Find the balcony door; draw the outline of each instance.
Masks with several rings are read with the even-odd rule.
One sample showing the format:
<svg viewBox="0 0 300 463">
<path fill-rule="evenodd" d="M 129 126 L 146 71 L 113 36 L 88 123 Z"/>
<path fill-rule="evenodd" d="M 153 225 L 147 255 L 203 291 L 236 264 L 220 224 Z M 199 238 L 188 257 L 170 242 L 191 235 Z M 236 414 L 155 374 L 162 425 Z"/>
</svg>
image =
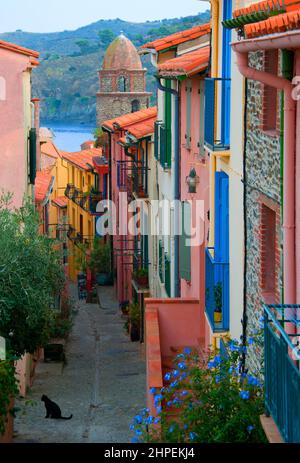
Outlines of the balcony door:
<svg viewBox="0 0 300 463">
<path fill-rule="evenodd" d="M 229 263 L 229 178 L 227 174 L 223 172 L 216 172 L 215 185 L 215 261 L 220 262 Z"/>
</svg>

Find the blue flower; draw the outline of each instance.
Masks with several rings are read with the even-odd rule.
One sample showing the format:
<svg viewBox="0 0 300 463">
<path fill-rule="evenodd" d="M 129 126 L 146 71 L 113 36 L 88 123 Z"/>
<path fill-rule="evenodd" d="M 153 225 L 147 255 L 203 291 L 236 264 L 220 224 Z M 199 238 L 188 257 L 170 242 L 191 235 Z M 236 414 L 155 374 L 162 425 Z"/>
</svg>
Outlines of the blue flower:
<svg viewBox="0 0 300 463">
<path fill-rule="evenodd" d="M 141 415 L 136 415 L 134 419 L 136 424 L 142 424 L 143 420 Z"/>
<path fill-rule="evenodd" d="M 234 340 L 230 340 L 228 344 L 229 349 L 231 352 L 235 352 L 239 350 L 239 349 L 237 341 Z"/>
<path fill-rule="evenodd" d="M 157 403 L 163 400 L 163 397 L 160 393 L 158 396 L 157 394 L 154 398 L 154 403 Z"/>
<path fill-rule="evenodd" d="M 207 365 L 208 369 L 213 369 L 215 365 L 214 366 L 214 362 L 211 361 L 207 363 L 209 364 Z"/>
<path fill-rule="evenodd" d="M 154 420 L 154 424 L 158 424 L 160 421 L 161 420 L 160 417 L 156 417 Z"/>
<path fill-rule="evenodd" d="M 254 343 L 255 342 L 253 337 L 249 337 L 248 339 L 248 343 L 249 345 L 253 345 Z"/>
<path fill-rule="evenodd" d="M 192 353 L 192 349 L 191 348 L 187 348 L 187 346 L 183 351 L 186 355 L 190 355 Z"/>
<path fill-rule="evenodd" d="M 178 370 L 174 370 L 172 374 L 174 378 L 177 378 L 180 374 Z"/>
<path fill-rule="evenodd" d="M 240 397 L 244 400 L 248 400 L 250 397 L 250 392 L 248 391 L 241 391 L 240 393 Z"/>
<path fill-rule="evenodd" d="M 150 392 L 153 396 L 156 392 L 156 387 L 155 389 L 154 387 L 150 389 Z"/>
<path fill-rule="evenodd" d="M 177 357 L 178 359 L 183 358 L 185 358 L 185 355 L 183 354 L 178 354 Z"/>
<path fill-rule="evenodd" d="M 135 432 L 136 436 L 141 436 L 142 435 L 142 431 L 138 429 L 136 429 Z"/>
<path fill-rule="evenodd" d="M 185 379 L 188 375 L 189 374 L 185 372 L 183 373 L 182 373 L 179 379 L 180 380 L 181 380 Z"/>
<path fill-rule="evenodd" d="M 171 373 L 166 373 L 164 378 L 166 381 L 170 381 L 171 377 Z"/>
<path fill-rule="evenodd" d="M 146 418 L 145 423 L 147 425 L 149 425 L 153 423 L 153 417 L 152 416 L 148 416 L 150 417 Z"/>
<path fill-rule="evenodd" d="M 169 429 L 168 432 L 170 433 L 174 432 L 175 428 L 175 426 L 176 425 L 172 424 Z"/>
<path fill-rule="evenodd" d="M 250 425 L 251 426 L 248 426 L 247 430 L 250 434 L 254 429 L 254 426 Z"/>
<path fill-rule="evenodd" d="M 181 370 L 185 370 L 187 367 L 186 363 L 184 362 L 182 362 L 178 364 L 178 366 Z"/>
<path fill-rule="evenodd" d="M 172 401 L 168 401 L 167 404 L 168 407 L 171 407 L 172 405 Z"/>
<path fill-rule="evenodd" d="M 133 431 L 134 431 L 135 427 L 133 424 L 130 426 L 130 430 Z"/>
<path fill-rule="evenodd" d="M 178 386 L 178 384 L 179 384 L 177 380 L 175 381 L 170 384 L 170 388 L 174 388 Z"/>
<path fill-rule="evenodd" d="M 156 411 L 158 415 L 162 412 L 162 407 L 160 406 L 156 408 Z"/>
<path fill-rule="evenodd" d="M 188 395 L 188 392 L 184 390 L 184 391 L 181 392 L 180 396 L 184 396 Z"/>
<path fill-rule="evenodd" d="M 258 378 L 256 378 L 253 376 L 249 376 L 248 380 L 248 384 L 253 386 L 257 386 L 259 383 L 257 379 Z"/>
<path fill-rule="evenodd" d="M 184 430 L 187 430 L 188 429 L 188 425 L 186 423 L 184 426 Z"/>
<path fill-rule="evenodd" d="M 190 438 L 190 440 L 195 440 L 197 436 L 197 434 L 193 432 L 190 432 L 189 436 Z"/>
<path fill-rule="evenodd" d="M 217 375 L 215 379 L 217 384 L 220 383 L 221 379 L 220 375 Z"/>
<path fill-rule="evenodd" d="M 136 444 L 140 443 L 139 439 L 137 439 L 136 437 L 132 439 L 131 442 L 131 443 Z"/>
</svg>

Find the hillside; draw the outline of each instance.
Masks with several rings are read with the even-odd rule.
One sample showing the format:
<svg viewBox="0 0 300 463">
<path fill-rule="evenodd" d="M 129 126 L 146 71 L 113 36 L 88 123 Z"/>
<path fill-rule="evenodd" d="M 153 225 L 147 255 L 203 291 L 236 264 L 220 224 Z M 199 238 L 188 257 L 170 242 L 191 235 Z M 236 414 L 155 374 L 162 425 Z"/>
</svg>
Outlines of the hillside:
<svg viewBox="0 0 300 463">
<path fill-rule="evenodd" d="M 40 66 L 33 74 L 33 94 L 42 99 L 41 112 L 42 120 L 49 122 L 74 122 L 90 124 L 95 124 L 95 96 L 99 86 L 97 72 L 100 68 L 105 50 L 111 41 L 122 31 L 130 38 L 137 47 L 146 42 L 208 21 L 209 17 L 209 11 L 195 16 L 142 23 L 133 23 L 120 20 L 101 20 L 73 31 L 66 31 L 54 33 L 31 33 L 20 31 L 9 33 L 0 34 L 0 40 L 4 40 L 37 50 L 41 53 Z M 154 71 L 147 57 L 142 59 L 149 72 L 147 83 L 148 90 L 153 91 L 155 87 L 153 75 Z"/>
</svg>

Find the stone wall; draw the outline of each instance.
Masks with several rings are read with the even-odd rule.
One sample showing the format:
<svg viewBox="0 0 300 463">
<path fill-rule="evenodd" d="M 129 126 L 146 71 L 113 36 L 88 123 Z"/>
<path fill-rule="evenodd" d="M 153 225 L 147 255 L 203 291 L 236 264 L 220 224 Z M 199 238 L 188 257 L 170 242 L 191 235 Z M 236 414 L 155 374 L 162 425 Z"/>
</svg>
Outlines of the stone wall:
<svg viewBox="0 0 300 463">
<path fill-rule="evenodd" d="M 260 319 L 263 314 L 263 303 L 280 302 L 280 294 L 282 282 L 282 275 L 280 261 L 281 231 L 280 208 L 280 135 L 278 130 L 269 133 L 262 130 L 263 107 L 264 100 L 263 95 L 264 86 L 260 82 L 248 80 L 247 93 L 247 130 L 246 153 L 246 177 L 245 181 L 246 195 L 247 230 L 246 288 L 247 294 L 246 308 L 248 320 L 247 327 L 247 334 L 251 335 L 253 331 L 260 330 Z M 263 266 L 264 245 L 263 234 L 265 225 L 262 213 L 264 205 L 276 213 L 275 254 L 276 269 L 275 274 L 275 290 L 272 295 L 266 292 L 264 286 L 264 272 L 269 270 Z M 248 365 L 251 371 L 260 370 L 262 365 L 262 348 L 257 346 L 249 348 Z M 250 53 L 250 66 L 262 70 L 264 66 L 264 52 Z"/>
<path fill-rule="evenodd" d="M 137 99 L 140 103 L 140 109 L 145 109 L 149 107 L 149 102 L 150 94 L 146 93 L 110 93 L 106 94 L 102 93 L 97 93 L 97 126 L 100 127 L 104 121 L 109 120 L 122 115 L 127 114 L 132 112 L 132 102 Z"/>
</svg>

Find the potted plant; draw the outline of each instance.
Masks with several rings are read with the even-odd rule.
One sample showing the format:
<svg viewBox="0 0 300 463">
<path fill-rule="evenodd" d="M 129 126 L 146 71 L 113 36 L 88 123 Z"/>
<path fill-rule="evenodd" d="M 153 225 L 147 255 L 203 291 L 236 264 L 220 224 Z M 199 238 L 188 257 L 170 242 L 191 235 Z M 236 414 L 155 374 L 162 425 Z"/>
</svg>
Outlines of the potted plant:
<svg viewBox="0 0 300 463">
<path fill-rule="evenodd" d="M 92 251 L 89 265 L 91 270 L 96 274 L 96 280 L 97 284 L 101 286 L 110 285 L 113 283 L 111 268 L 111 253 L 110 244 L 106 243 L 101 239 L 95 239 L 94 246 Z"/>
<path fill-rule="evenodd" d="M 140 319 L 141 321 L 140 314 L 140 308 L 138 304 L 139 303 L 132 303 L 129 307 L 129 330 L 130 338 L 132 342 L 136 342 L 140 340 Z"/>
<path fill-rule="evenodd" d="M 129 313 L 129 304 L 130 304 L 128 300 L 126 301 L 122 301 L 119 305 L 123 315 L 128 315 Z"/>
<path fill-rule="evenodd" d="M 148 285 L 148 269 L 144 268 L 140 268 L 142 269 L 139 269 L 135 272 L 134 273 L 133 277 L 134 279 L 137 283 L 139 287 L 147 287 Z"/>
<path fill-rule="evenodd" d="M 220 282 L 218 282 L 216 286 L 215 284 L 214 291 L 215 306 L 214 317 L 214 322 L 217 323 L 221 323 L 222 321 L 222 294 L 223 296 L 222 283 Z"/>
</svg>

